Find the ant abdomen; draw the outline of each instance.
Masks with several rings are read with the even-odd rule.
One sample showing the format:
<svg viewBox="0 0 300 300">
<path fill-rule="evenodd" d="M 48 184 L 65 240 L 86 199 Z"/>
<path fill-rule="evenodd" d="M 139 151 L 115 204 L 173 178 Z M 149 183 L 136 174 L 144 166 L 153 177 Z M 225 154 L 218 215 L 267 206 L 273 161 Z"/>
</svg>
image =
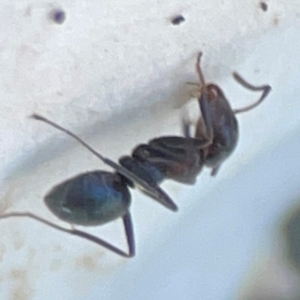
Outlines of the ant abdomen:
<svg viewBox="0 0 300 300">
<path fill-rule="evenodd" d="M 122 175 L 104 171 L 95 171 L 82 174 L 68 180 L 56 186 L 45 196 L 44 200 L 49 209 L 60 219 L 72 224 L 87 226 L 97 226 L 114 220 L 126 214 L 131 202 L 131 198 L 129 190 L 123 179 Z"/>
</svg>

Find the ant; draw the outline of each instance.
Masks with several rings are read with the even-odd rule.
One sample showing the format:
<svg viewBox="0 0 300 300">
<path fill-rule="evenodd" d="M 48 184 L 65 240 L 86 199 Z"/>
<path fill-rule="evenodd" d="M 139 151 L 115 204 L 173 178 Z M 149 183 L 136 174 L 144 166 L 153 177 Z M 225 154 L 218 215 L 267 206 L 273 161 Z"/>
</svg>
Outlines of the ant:
<svg viewBox="0 0 300 300">
<path fill-rule="evenodd" d="M 191 137 L 190 130 L 190 125 L 187 121 L 183 121 L 184 136 L 168 136 L 152 139 L 146 144 L 137 145 L 130 156 L 124 156 L 119 159 L 119 164 L 103 156 L 95 150 L 75 134 L 46 118 L 34 113 L 31 118 L 48 124 L 74 138 L 104 163 L 114 169 L 115 173 L 104 171 L 96 171 L 80 174 L 57 185 L 45 196 L 44 201 L 53 214 L 62 220 L 72 224 L 87 226 L 96 226 L 104 224 L 121 217 L 123 221 L 128 247 L 128 253 L 97 237 L 77 229 L 66 229 L 29 212 L 14 212 L 1 215 L 0 219 L 15 217 L 26 217 L 34 219 L 56 229 L 82 238 L 93 242 L 123 257 L 133 257 L 135 253 L 135 246 L 134 235 L 131 217 L 129 210 L 131 199 L 129 187 L 139 186 L 142 191 L 172 211 L 178 211 L 177 206 L 172 200 L 158 185 L 165 179 L 170 179 L 187 184 L 194 184 L 197 176 L 201 171 L 203 166 L 213 167 L 213 174 L 233 150 L 237 142 L 238 128 L 235 114 L 247 111 L 259 105 L 267 95 L 271 88 L 267 86 L 255 87 L 249 84 L 234 72 L 235 79 L 248 89 L 256 91 L 263 91 L 261 98 L 250 106 L 236 110 L 232 110 L 221 89 L 216 84 L 205 84 L 200 65 L 200 60 L 202 52 L 198 56 L 196 67 L 200 80 L 201 85 L 198 90 L 200 94 L 198 99 L 202 116 L 198 121 L 195 137 Z"/>
</svg>

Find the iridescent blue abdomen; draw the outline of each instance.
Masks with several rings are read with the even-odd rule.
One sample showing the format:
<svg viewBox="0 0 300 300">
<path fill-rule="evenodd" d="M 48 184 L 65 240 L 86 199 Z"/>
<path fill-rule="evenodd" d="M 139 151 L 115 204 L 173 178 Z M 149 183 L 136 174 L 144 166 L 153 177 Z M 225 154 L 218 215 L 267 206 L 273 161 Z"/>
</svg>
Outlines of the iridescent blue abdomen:
<svg viewBox="0 0 300 300">
<path fill-rule="evenodd" d="M 61 220 L 74 224 L 86 226 L 95 226 L 103 224 L 120 217 L 126 214 L 130 205 L 131 199 L 127 185 L 123 183 L 124 178 L 119 174 L 102 171 L 95 171 L 79 175 L 64 182 L 54 187 L 45 197 L 45 202 L 49 209 Z"/>
</svg>

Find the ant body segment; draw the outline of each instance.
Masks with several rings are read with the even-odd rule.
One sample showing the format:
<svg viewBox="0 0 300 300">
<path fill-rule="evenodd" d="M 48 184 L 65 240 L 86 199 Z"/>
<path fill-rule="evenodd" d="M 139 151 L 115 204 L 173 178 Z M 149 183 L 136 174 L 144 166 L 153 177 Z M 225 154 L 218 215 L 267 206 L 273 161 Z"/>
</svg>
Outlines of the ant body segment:
<svg viewBox="0 0 300 300">
<path fill-rule="evenodd" d="M 103 156 L 82 140 L 77 135 L 44 117 L 34 114 L 30 117 L 48 124 L 76 139 L 82 145 L 115 171 L 114 173 L 100 170 L 80 174 L 59 184 L 50 190 L 43 200 L 52 213 L 62 220 L 71 224 L 86 226 L 96 226 L 104 224 L 121 217 L 123 221 L 128 248 L 128 252 L 123 251 L 111 244 L 95 236 L 76 229 L 66 229 L 29 212 L 15 212 L 3 214 L 0 219 L 15 217 L 27 217 L 43 223 L 53 228 L 82 238 L 93 242 L 123 257 L 133 257 L 135 253 L 135 245 L 133 227 L 129 209 L 131 198 L 129 187 L 139 186 L 144 193 L 173 211 L 177 211 L 177 206 L 172 200 L 158 185 L 165 179 L 171 179 L 186 184 L 194 184 L 197 176 L 205 165 L 212 168 L 212 174 L 215 175 L 222 162 L 228 157 L 235 147 L 238 139 L 238 127 L 235 114 L 247 111 L 259 105 L 271 90 L 270 86 L 254 87 L 242 79 L 238 74 L 234 73 L 234 78 L 245 87 L 254 91 L 263 91 L 262 95 L 258 101 L 247 107 L 236 110 L 232 110 L 221 89 L 216 84 L 206 84 L 200 65 L 200 60 L 202 52 L 198 56 L 196 67 L 200 80 L 198 100 L 202 116 L 198 120 L 195 136 L 191 138 L 189 122 L 184 122 L 184 136 L 167 136 L 153 139 L 146 144 L 137 145 L 130 156 L 124 156 L 119 159 L 119 164 Z"/>
</svg>

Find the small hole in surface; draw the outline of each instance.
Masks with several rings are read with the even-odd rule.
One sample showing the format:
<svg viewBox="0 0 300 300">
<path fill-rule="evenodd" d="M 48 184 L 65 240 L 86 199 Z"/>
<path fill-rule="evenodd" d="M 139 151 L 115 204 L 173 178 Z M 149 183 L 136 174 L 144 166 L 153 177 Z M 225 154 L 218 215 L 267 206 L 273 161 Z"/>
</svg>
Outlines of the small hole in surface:
<svg viewBox="0 0 300 300">
<path fill-rule="evenodd" d="M 264 2 L 260 2 L 260 7 L 265 13 L 268 9 L 268 5 Z"/>
<path fill-rule="evenodd" d="M 173 17 L 171 21 L 173 25 L 179 25 L 186 20 L 185 19 L 182 15 L 178 15 L 174 17 Z"/>
<path fill-rule="evenodd" d="M 60 24 L 64 23 L 66 17 L 66 13 L 61 9 L 59 9 L 55 8 L 57 9 L 52 9 L 49 14 L 50 19 L 56 23 L 56 24 Z"/>
</svg>

